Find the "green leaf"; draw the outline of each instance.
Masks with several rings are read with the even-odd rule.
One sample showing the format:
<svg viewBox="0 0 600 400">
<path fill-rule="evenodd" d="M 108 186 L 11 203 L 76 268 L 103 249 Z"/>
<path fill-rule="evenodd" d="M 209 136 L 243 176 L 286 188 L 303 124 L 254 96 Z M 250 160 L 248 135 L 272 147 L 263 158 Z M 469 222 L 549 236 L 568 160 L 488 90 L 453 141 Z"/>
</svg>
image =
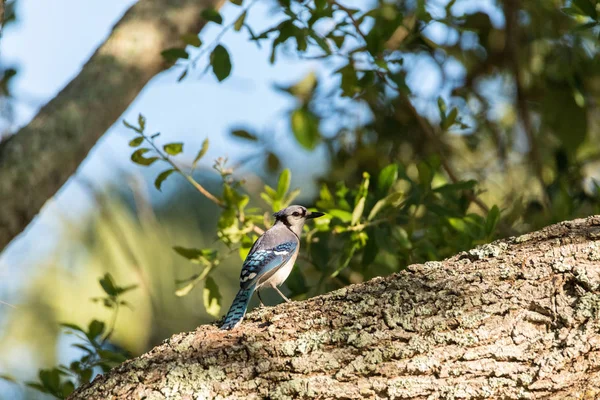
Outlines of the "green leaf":
<svg viewBox="0 0 600 400">
<path fill-rule="evenodd" d="M 221 308 L 221 301 L 222 297 L 220 293 L 217 285 L 213 278 L 209 277 L 206 278 L 203 293 L 203 300 L 205 308 L 208 314 L 218 318 Z"/>
<path fill-rule="evenodd" d="M 377 188 L 382 193 L 387 193 L 398 177 L 398 164 L 390 164 L 381 170 L 378 177 Z"/>
<path fill-rule="evenodd" d="M 290 170 L 286 168 L 281 172 L 278 183 L 277 190 L 277 195 L 276 199 L 281 200 L 282 200 L 289 189 L 291 180 L 291 174 Z"/>
<path fill-rule="evenodd" d="M 232 130 L 231 134 L 236 137 L 244 139 L 253 141 L 257 141 L 258 139 L 257 137 L 246 130 L 242 129 Z"/>
<path fill-rule="evenodd" d="M 143 132 L 145 129 L 146 122 L 146 118 L 140 113 L 139 115 L 138 113 L 138 124 L 140 128 L 141 131 Z"/>
<path fill-rule="evenodd" d="M 72 381 L 68 380 L 69 381 L 65 381 L 62 385 L 61 392 L 64 398 L 67 398 L 75 389 L 74 383 Z"/>
<path fill-rule="evenodd" d="M 237 5 L 237 6 L 241 6 L 243 2 L 243 0 L 230 0 L 231 3 Z"/>
<path fill-rule="evenodd" d="M 116 363 L 121 363 L 127 360 L 127 357 L 123 354 L 118 352 L 102 349 L 98 351 L 98 355 L 104 360 Z"/>
<path fill-rule="evenodd" d="M 595 3 L 595 1 L 593 2 L 589 0 L 573 0 L 572 3 L 584 13 L 584 15 L 588 16 L 593 19 L 597 19 L 597 13 Z"/>
<path fill-rule="evenodd" d="M 376 257 L 378 252 L 378 247 L 374 235 L 370 234 L 369 233 L 369 237 L 363 251 L 363 256 L 361 261 L 363 268 L 368 266 L 372 264 Z"/>
<path fill-rule="evenodd" d="M 211 52 L 210 60 L 213 72 L 219 81 L 223 81 L 225 79 L 230 75 L 232 67 L 230 57 L 228 52 L 224 46 L 219 45 Z"/>
<path fill-rule="evenodd" d="M 292 130 L 297 141 L 306 149 L 312 150 L 316 147 L 320 140 L 319 121 L 317 117 L 305 107 L 294 110 L 291 116 L 291 124 Z"/>
<path fill-rule="evenodd" d="M 183 150 L 183 143 L 179 142 L 175 142 L 177 143 L 173 143 L 165 144 L 163 147 L 164 151 L 170 155 L 175 155 L 180 154 Z"/>
<path fill-rule="evenodd" d="M 282 204 L 285 207 L 289 206 L 292 202 L 301 192 L 302 191 L 298 188 L 293 190 L 287 195 Z"/>
<path fill-rule="evenodd" d="M 588 131 L 588 124 L 587 109 L 584 104 L 581 108 L 576 101 L 572 89 L 565 86 L 558 88 L 552 88 L 549 92 L 542 100 L 542 106 L 543 124 L 545 129 L 553 132 L 570 156 L 574 157 L 580 146 L 585 142 Z M 556 99 L 561 99 L 557 103 Z"/>
<path fill-rule="evenodd" d="M 425 187 L 429 189 L 434 176 L 432 170 L 428 164 L 422 161 L 417 164 L 417 167 L 419 175 L 419 182 Z"/>
<path fill-rule="evenodd" d="M 132 139 L 129 143 L 129 146 L 132 147 L 137 147 L 142 144 L 142 143 L 144 139 L 142 136 Z"/>
<path fill-rule="evenodd" d="M 165 181 L 168 176 L 175 172 L 175 169 L 167 169 L 159 174 L 156 179 L 154 183 L 154 184 L 157 189 L 157 190 L 161 191 L 161 187 L 163 182 Z"/>
<path fill-rule="evenodd" d="M 94 340 L 104 332 L 105 328 L 105 323 L 101 321 L 96 320 L 92 320 L 89 325 L 88 328 L 87 337 L 92 341 Z"/>
<path fill-rule="evenodd" d="M 357 224 L 359 222 L 362 215 L 364 211 L 364 208 L 366 199 L 365 197 L 361 197 L 358 201 L 352 213 L 351 225 L 353 226 Z"/>
<path fill-rule="evenodd" d="M 192 169 L 195 169 L 198 162 L 206 153 L 209 147 L 209 140 L 207 137 L 203 142 L 202 146 L 200 150 L 196 156 L 194 160 L 192 165 Z"/>
<path fill-rule="evenodd" d="M 280 167 L 281 164 L 279 158 L 273 153 L 268 151 L 266 161 L 268 170 L 271 171 L 277 171 Z"/>
<path fill-rule="evenodd" d="M 174 246 L 173 249 L 174 251 L 185 258 L 194 263 L 200 263 L 200 259 L 202 258 L 203 254 L 202 250 L 191 248 L 186 248 L 178 246 Z"/>
<path fill-rule="evenodd" d="M 155 162 L 159 158 L 157 157 L 144 157 L 144 154 L 149 151 L 151 150 L 147 148 L 142 148 L 137 150 L 131 155 L 131 159 L 134 163 L 145 166 L 148 166 Z"/>
<path fill-rule="evenodd" d="M 220 14 L 216 9 L 212 8 L 206 8 L 208 9 L 204 9 L 201 13 L 202 18 L 208 21 L 213 22 L 218 24 L 222 24 L 223 20 L 222 16 Z"/>
<path fill-rule="evenodd" d="M 189 45 L 197 48 L 201 46 L 203 44 L 202 43 L 198 35 L 192 33 L 182 34 L 181 38 L 186 45 Z"/>
<path fill-rule="evenodd" d="M 449 129 L 455 122 L 458 115 L 458 109 L 455 107 L 451 109 L 451 110 L 442 123 L 442 129 L 445 130 Z"/>
<path fill-rule="evenodd" d="M 346 223 L 351 222 L 353 214 L 348 211 L 337 209 L 332 209 L 327 211 L 327 213 L 333 217 L 340 219 L 342 222 Z"/>
<path fill-rule="evenodd" d="M 142 133 L 143 133 L 142 129 L 138 127 L 134 126 L 125 120 L 123 120 L 123 124 L 129 129 L 133 130 L 141 134 Z"/>
<path fill-rule="evenodd" d="M 58 393 L 60 389 L 60 373 L 58 369 L 55 368 L 51 369 L 43 369 L 39 371 L 38 375 L 41 382 L 44 388 L 48 389 L 52 393 Z"/>
<path fill-rule="evenodd" d="M 60 323 L 60 326 L 65 328 L 84 333 L 86 332 L 82 328 L 75 324 L 67 323 Z"/>
<path fill-rule="evenodd" d="M 500 218 L 501 212 L 500 214 L 500 210 L 495 204 L 490 210 L 487 216 L 485 224 L 485 231 L 487 236 L 491 236 L 493 233 Z"/>
<path fill-rule="evenodd" d="M 117 290 L 117 288 L 115 282 L 110 273 L 106 273 L 103 277 L 99 279 L 99 282 L 102 288 L 106 294 L 110 296 L 114 296 L 118 295 Z"/>
<path fill-rule="evenodd" d="M 247 11 L 244 11 L 237 19 L 234 24 L 234 30 L 236 31 L 240 31 L 244 24 L 246 16 L 247 16 Z M 240 3 L 241 5 L 241 0 Z"/>
<path fill-rule="evenodd" d="M 433 191 L 445 194 L 455 192 L 463 190 L 473 190 L 477 184 L 477 180 L 471 180 L 467 181 L 460 181 L 456 183 L 448 184 L 442 186 L 438 187 Z"/>
<path fill-rule="evenodd" d="M 175 62 L 179 59 L 187 59 L 189 58 L 189 54 L 187 52 L 184 48 L 171 48 L 161 52 L 161 55 L 166 62 L 171 63 Z"/>
<path fill-rule="evenodd" d="M 399 204 L 402 200 L 404 198 L 404 194 L 401 192 L 393 192 L 384 198 L 380 200 L 374 205 L 369 214 L 367 220 L 369 221 L 373 220 L 376 215 L 384 208 L 390 206 L 395 206 Z"/>
<path fill-rule="evenodd" d="M 11 376 L 6 374 L 0 374 L 0 380 L 2 380 L 13 383 L 17 383 L 15 379 Z"/>
</svg>

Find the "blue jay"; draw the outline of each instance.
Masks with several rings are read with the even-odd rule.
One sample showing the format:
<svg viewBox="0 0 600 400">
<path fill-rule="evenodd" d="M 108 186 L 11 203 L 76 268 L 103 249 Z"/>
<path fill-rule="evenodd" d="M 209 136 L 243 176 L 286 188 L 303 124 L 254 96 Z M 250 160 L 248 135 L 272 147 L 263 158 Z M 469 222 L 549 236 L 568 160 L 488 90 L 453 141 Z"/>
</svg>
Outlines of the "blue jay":
<svg viewBox="0 0 600 400">
<path fill-rule="evenodd" d="M 305 207 L 297 205 L 292 205 L 273 214 L 276 223 L 260 236 L 253 245 L 243 264 L 240 276 L 240 288 L 226 316 L 221 329 L 229 330 L 238 326 L 244 317 L 251 297 L 254 292 L 264 287 L 270 287 L 276 290 L 286 302 L 290 301 L 278 288 L 288 277 L 293 267 L 299 251 L 302 229 L 306 220 L 316 218 L 324 215 L 323 213 L 307 211 Z M 258 291 L 260 303 L 263 304 Z"/>
</svg>

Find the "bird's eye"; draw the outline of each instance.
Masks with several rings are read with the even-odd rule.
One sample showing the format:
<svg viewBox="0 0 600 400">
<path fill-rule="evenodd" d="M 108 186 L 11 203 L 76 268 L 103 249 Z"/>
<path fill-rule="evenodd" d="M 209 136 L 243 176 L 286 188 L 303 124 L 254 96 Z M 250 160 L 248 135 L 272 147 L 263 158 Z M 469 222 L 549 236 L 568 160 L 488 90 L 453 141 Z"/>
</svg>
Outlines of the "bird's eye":
<svg viewBox="0 0 600 400">
<path fill-rule="evenodd" d="M 293 212 L 292 215 L 296 217 L 297 217 L 301 214 L 298 212 Z"/>
</svg>

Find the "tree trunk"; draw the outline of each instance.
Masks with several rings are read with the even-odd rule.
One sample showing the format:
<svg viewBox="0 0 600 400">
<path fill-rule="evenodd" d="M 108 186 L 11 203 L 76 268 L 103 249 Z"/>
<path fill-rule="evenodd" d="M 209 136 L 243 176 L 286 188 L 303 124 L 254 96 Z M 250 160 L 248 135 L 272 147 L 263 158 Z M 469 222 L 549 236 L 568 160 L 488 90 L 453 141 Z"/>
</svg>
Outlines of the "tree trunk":
<svg viewBox="0 0 600 400">
<path fill-rule="evenodd" d="M 209 6 L 219 7 L 224 0 L 140 0 L 125 13 L 108 38 L 85 65 L 78 76 L 41 110 L 31 123 L 0 145 L 0 251 L 27 226 L 43 205 L 70 177 L 96 142 L 122 114 L 149 80 L 168 66 L 162 58 L 161 51 L 171 47 L 182 47 L 181 35 L 187 33 L 198 33 L 205 23 L 201 17 L 201 10 Z"/>
<path fill-rule="evenodd" d="M 537 232 L 484 245 L 444 261 L 409 266 L 406 271 L 342 289 L 309 300 L 260 309 L 249 314 L 240 327 L 232 331 L 221 331 L 215 326 L 201 326 L 194 332 L 178 334 L 139 358 L 128 361 L 76 391 L 70 399 L 108 399 L 305 398 L 486 399 L 594 399 L 600 395 L 600 215 L 550 226 Z"/>
</svg>

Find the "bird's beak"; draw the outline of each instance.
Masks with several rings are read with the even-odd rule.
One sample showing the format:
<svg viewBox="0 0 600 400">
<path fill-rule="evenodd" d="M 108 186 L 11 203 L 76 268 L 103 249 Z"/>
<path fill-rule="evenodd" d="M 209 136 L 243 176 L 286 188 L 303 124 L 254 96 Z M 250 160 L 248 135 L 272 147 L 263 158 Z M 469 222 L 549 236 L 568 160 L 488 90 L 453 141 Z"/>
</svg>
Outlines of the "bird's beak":
<svg viewBox="0 0 600 400">
<path fill-rule="evenodd" d="M 306 219 L 312 219 L 320 217 L 326 214 L 319 212 L 309 212 L 311 213 L 307 214 Z"/>
</svg>

